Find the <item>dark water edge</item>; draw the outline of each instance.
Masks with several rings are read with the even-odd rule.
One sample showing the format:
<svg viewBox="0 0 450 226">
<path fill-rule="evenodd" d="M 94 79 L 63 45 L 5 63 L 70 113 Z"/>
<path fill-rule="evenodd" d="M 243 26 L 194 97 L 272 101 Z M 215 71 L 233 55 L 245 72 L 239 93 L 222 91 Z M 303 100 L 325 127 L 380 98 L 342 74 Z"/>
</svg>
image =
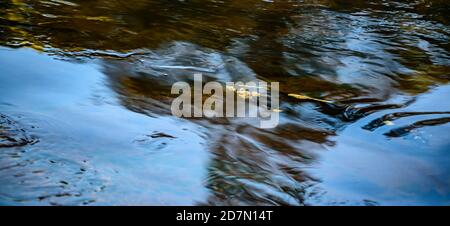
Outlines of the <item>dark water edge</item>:
<svg viewBox="0 0 450 226">
<path fill-rule="evenodd" d="M 14 1 L 0 2 L 0 205 L 448 205 L 450 200 L 450 101 L 450 72 L 448 3 L 444 1 L 264 1 L 165 1 L 135 0 L 124 2 L 111 0 L 83 1 Z M 192 81 L 193 67 L 201 69 L 209 79 L 221 82 L 257 79 L 280 82 L 281 124 L 274 129 L 261 129 L 243 119 L 181 119 L 170 115 L 170 87 L 174 81 Z M 336 102 L 344 107 L 313 101 L 302 101 L 288 96 L 291 92 Z"/>
</svg>

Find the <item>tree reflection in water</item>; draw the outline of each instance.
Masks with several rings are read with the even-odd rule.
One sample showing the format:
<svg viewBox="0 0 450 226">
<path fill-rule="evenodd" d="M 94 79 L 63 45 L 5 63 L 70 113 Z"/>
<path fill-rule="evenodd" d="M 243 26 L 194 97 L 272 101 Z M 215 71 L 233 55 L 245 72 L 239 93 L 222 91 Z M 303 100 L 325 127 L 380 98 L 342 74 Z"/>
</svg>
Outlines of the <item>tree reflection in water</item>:
<svg viewBox="0 0 450 226">
<path fill-rule="evenodd" d="M 157 118 L 169 116 L 171 100 L 170 89 L 174 81 L 191 81 L 194 70 L 165 67 L 182 65 L 201 69 L 209 81 L 240 81 L 257 79 L 280 82 L 281 101 L 281 124 L 273 130 L 260 129 L 243 119 L 190 119 L 206 130 L 208 152 L 212 154 L 205 183 L 210 192 L 209 197 L 197 204 L 226 205 L 292 205 L 335 203 L 327 198 L 321 201 L 321 196 L 327 196 L 327 190 L 320 187 L 323 177 L 311 173 L 309 169 L 321 163 L 322 151 L 333 150 L 345 130 L 363 134 L 351 126 L 357 125 L 372 133 L 377 142 L 383 138 L 375 138 L 379 128 L 385 136 L 392 138 L 407 136 L 410 132 L 427 127 L 443 128 L 436 131 L 445 131 L 450 109 L 438 108 L 425 111 L 415 109 L 417 98 L 428 93 L 435 87 L 445 86 L 450 79 L 448 1 L 341 1 L 335 0 L 275 1 L 271 3 L 259 0 L 207 1 L 155 1 L 131 0 L 126 3 L 118 0 L 74 1 L 28 1 L 13 0 L 0 2 L 0 45 L 10 47 L 30 47 L 61 59 L 76 62 L 97 62 L 107 77 L 106 85 L 113 91 L 122 105 L 131 111 Z M 290 98 L 290 93 L 301 94 L 332 101 L 336 104 Z M 399 126 L 386 131 L 382 129 L 398 119 L 406 119 Z M 371 200 L 351 200 L 349 204 L 374 204 Z M 448 186 L 444 185 L 442 199 L 448 199 Z M 386 143 L 387 149 L 396 149 L 398 144 Z M 356 175 L 354 180 L 368 180 Z M 369 197 L 383 198 L 372 194 L 367 191 Z M 360 126 L 359 121 L 370 120 Z M 449 178 L 447 173 L 441 180 Z"/>
</svg>

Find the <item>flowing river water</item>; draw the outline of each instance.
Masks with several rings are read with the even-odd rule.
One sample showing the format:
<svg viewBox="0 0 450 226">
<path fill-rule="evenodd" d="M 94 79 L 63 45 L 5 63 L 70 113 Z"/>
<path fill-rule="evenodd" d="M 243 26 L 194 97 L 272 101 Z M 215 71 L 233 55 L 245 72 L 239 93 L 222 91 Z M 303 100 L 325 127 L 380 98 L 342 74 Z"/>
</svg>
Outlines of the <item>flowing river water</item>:
<svg viewBox="0 0 450 226">
<path fill-rule="evenodd" d="M 378 1 L 310 0 L 63 0 L 0 0 L 0 205 L 446 205 L 450 204 L 450 17 L 450 4 L 445 0 L 382 0 Z M 280 124 L 274 129 L 262 129 L 242 119 L 177 118 L 171 115 L 170 105 L 175 96 L 170 94 L 171 85 L 177 81 L 192 82 L 193 72 L 202 72 L 212 81 L 225 82 L 257 79 L 280 82 Z M 339 103 L 339 106 L 325 102 L 291 98 L 292 93 Z"/>
</svg>

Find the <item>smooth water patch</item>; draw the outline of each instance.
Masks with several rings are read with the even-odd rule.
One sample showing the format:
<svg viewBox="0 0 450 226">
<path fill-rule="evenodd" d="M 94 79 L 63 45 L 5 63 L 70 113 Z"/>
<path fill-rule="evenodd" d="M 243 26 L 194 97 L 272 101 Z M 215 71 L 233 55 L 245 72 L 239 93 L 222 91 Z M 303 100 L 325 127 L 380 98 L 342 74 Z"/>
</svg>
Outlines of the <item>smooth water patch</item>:
<svg viewBox="0 0 450 226">
<path fill-rule="evenodd" d="M 85 204 L 193 204 L 202 200 L 206 193 L 203 187 L 208 154 L 204 149 L 205 141 L 199 128 L 191 123 L 171 117 L 150 118 L 127 110 L 116 103 L 114 94 L 104 87 L 104 76 L 95 64 L 83 64 L 57 60 L 29 49 L 16 50 L 2 49 L 0 55 L 2 66 L 0 70 L 1 90 L 0 100 L 1 112 L 10 123 L 2 122 L 2 126 L 12 125 L 12 119 L 24 125 L 23 132 L 38 139 L 38 143 L 30 142 L 22 143 L 13 149 L 1 149 L 1 202 L 5 204 L 47 204 L 62 205 Z M 151 136 L 154 132 L 169 133 L 173 138 Z M 99 95 L 111 101 L 101 104 L 95 100 Z M 20 59 L 27 59 L 28 66 L 24 67 Z M 116 194 L 131 194 L 123 197 Z"/>
</svg>

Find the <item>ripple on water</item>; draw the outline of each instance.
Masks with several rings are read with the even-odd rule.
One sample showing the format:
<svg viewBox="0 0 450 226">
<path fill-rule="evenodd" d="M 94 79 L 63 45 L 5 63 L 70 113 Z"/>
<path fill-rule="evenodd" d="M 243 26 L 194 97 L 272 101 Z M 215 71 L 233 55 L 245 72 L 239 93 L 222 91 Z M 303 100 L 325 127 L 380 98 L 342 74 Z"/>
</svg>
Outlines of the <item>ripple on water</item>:
<svg viewBox="0 0 450 226">
<path fill-rule="evenodd" d="M 111 62 L 109 61 L 104 64 L 108 73 L 108 67 L 112 69 L 110 63 L 114 65 L 122 67 L 137 74 L 144 74 L 151 77 L 162 79 L 170 85 L 174 82 L 179 81 L 192 81 L 194 73 L 202 73 L 206 79 L 224 82 L 235 81 L 240 81 L 244 82 L 251 81 L 256 79 L 256 74 L 243 62 L 236 58 L 224 53 L 211 49 L 202 47 L 191 43 L 183 42 L 172 42 L 156 50 L 136 51 L 141 54 L 133 54 L 127 57 L 128 61 L 126 64 L 118 62 Z M 131 60 L 131 69 L 128 64 Z"/>
<path fill-rule="evenodd" d="M 28 134 L 24 127 L 6 115 L 0 114 L 0 148 L 5 147 L 14 147 L 37 143 L 38 139 L 34 136 Z"/>
<path fill-rule="evenodd" d="M 96 193 L 101 192 L 106 188 L 105 181 L 100 178 L 96 170 L 87 159 L 78 156 L 66 157 L 71 154 L 70 147 L 62 148 L 62 145 L 54 145 L 55 140 L 70 142 L 64 135 L 60 134 L 55 130 L 55 126 L 48 122 L 48 118 L 41 118 L 37 119 L 27 114 L 18 114 L 19 116 L 13 118 L 4 114 L 0 114 L 0 185 L 0 204 L 46 205 L 86 205 L 96 202 Z M 57 151 L 67 153 L 64 155 L 59 155 Z M 50 125 L 54 130 L 48 130 Z M 42 129 L 48 132 L 40 133 Z M 48 139 L 53 139 L 49 143 Z"/>
</svg>

